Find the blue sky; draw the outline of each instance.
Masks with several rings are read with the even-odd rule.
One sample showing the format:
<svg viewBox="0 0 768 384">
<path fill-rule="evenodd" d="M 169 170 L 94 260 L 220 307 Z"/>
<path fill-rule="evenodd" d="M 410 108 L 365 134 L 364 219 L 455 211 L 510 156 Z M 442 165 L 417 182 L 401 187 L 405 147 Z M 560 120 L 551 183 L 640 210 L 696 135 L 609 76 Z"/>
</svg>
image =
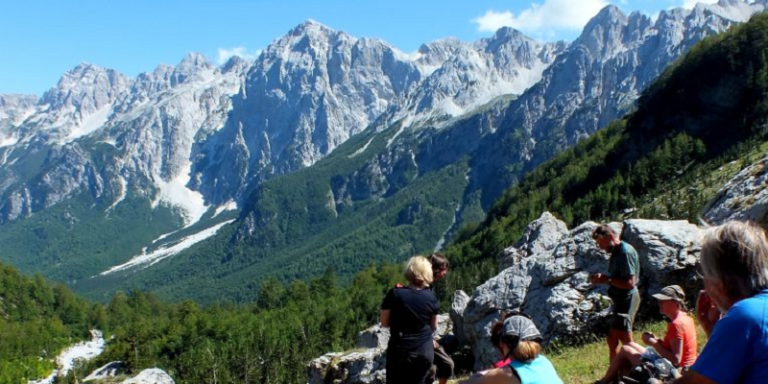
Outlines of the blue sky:
<svg viewBox="0 0 768 384">
<path fill-rule="evenodd" d="M 201 52 L 216 64 L 234 52 L 250 57 L 305 19 L 311 19 L 358 37 L 378 37 L 406 52 L 413 52 L 422 43 L 449 36 L 471 41 L 491 35 L 497 27 L 510 25 L 539 40 L 574 39 L 587 20 L 606 4 L 613 3 L 628 13 L 635 10 L 654 15 L 660 10 L 683 5 L 690 7 L 696 0 L 392 0 L 381 1 L 361 0 L 218 0 L 2 0 L 0 13 L 0 93 L 28 93 L 40 95 L 55 84 L 63 73 L 83 61 L 116 70 L 130 76 L 152 70 L 161 63 L 175 65 L 190 51 Z M 711 3 L 716 0 L 700 0 Z"/>
</svg>

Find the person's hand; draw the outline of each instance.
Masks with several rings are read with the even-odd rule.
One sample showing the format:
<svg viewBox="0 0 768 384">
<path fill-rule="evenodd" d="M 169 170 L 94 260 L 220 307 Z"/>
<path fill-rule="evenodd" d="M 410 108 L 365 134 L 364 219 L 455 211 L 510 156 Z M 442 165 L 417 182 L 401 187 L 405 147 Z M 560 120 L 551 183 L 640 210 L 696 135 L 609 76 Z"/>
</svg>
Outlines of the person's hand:
<svg viewBox="0 0 768 384">
<path fill-rule="evenodd" d="M 705 290 L 701 290 L 698 295 L 696 307 L 697 317 L 700 324 L 709 337 L 711 331 L 715 324 L 720 318 L 722 314 L 712 299 Z"/>
<path fill-rule="evenodd" d="M 435 340 L 433 340 L 433 346 L 435 349 L 438 348 L 439 345 L 437 341 Z"/>
<path fill-rule="evenodd" d="M 654 346 L 658 343 L 658 339 L 652 333 L 648 332 L 644 332 L 642 335 L 642 339 L 645 344 L 649 346 Z"/>
<path fill-rule="evenodd" d="M 600 273 L 596 273 L 590 276 L 590 282 L 595 285 L 605 283 L 608 281 L 608 276 L 604 275 Z"/>
</svg>

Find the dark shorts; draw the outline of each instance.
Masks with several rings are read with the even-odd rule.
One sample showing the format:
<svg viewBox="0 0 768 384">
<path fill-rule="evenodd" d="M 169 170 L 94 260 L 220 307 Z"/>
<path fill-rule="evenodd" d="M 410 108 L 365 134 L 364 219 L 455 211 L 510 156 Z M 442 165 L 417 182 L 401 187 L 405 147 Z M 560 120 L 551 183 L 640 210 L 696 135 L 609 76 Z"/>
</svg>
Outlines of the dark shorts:
<svg viewBox="0 0 768 384">
<path fill-rule="evenodd" d="M 418 384 L 432 383 L 432 368 L 434 356 L 432 352 L 432 348 L 429 348 L 429 353 L 417 353 L 406 351 L 390 345 L 387 350 L 386 361 L 386 369 L 387 383 Z"/>
<path fill-rule="evenodd" d="M 434 351 L 434 364 L 436 368 L 435 377 L 439 379 L 446 379 L 450 378 L 453 374 L 454 368 L 454 363 L 452 359 L 445 350 L 442 345 L 438 344 L 438 346 Z"/>
<path fill-rule="evenodd" d="M 610 319 L 610 329 L 629 332 L 632 332 L 635 319 L 640 303 L 640 297 L 639 293 L 636 289 L 634 293 L 629 295 L 611 298 L 613 302 L 612 313 Z"/>
</svg>

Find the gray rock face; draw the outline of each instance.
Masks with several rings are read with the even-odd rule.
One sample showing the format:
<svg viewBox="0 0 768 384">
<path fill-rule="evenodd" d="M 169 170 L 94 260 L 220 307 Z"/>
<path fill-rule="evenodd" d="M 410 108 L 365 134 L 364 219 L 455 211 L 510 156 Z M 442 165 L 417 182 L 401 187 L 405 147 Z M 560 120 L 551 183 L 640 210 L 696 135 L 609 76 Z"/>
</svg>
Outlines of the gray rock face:
<svg viewBox="0 0 768 384">
<path fill-rule="evenodd" d="M 311 361 L 307 366 L 308 384 L 322 384 L 330 382 L 344 384 L 386 384 L 386 350 L 389 337 L 389 329 L 375 325 L 362 332 L 358 335 L 357 348 L 367 348 L 363 351 L 357 351 L 345 353 L 330 353 Z M 438 315 L 438 327 L 435 333 L 439 335 L 453 334 L 453 328 L 449 315 Z"/>
<path fill-rule="evenodd" d="M 572 336 L 596 327 L 609 312 L 610 306 L 605 285 L 593 286 L 588 281 L 588 275 L 599 272 L 606 273 L 609 255 L 598 249 L 591 235 L 597 224 L 588 221 L 567 233 L 563 233 L 564 224 L 549 225 L 550 238 L 561 238 L 554 246 L 537 248 L 531 247 L 542 237 L 529 237 L 530 243 L 523 240 L 503 252 L 514 256 L 504 256 L 515 263 L 495 277 L 476 288 L 460 319 L 454 321 L 463 324 L 463 340 L 473 347 L 477 369 L 489 366 L 500 358 L 497 351 L 490 343 L 490 329 L 504 310 L 519 310 L 531 316 L 546 340 Z M 691 295 L 699 282 L 693 277 L 698 260 L 699 229 L 695 226 L 683 221 L 629 220 L 622 224 L 612 224 L 627 242 L 636 247 L 641 260 L 640 285 L 641 294 L 645 297 L 662 286 L 675 283 L 684 286 Z M 530 227 L 545 228 L 534 224 L 556 220 L 546 213 Z M 643 308 L 655 308 L 655 301 L 646 299 L 642 303 Z M 522 251 L 520 248 L 537 251 Z"/>
<path fill-rule="evenodd" d="M 454 293 L 454 297 L 449 315 L 454 328 L 453 330 L 454 334 L 458 339 L 461 344 L 465 344 L 467 342 L 464 338 L 465 333 L 463 320 L 464 312 L 470 300 L 470 298 L 464 291 L 458 290 Z"/>
<path fill-rule="evenodd" d="M 65 73 L 55 87 L 43 94 L 39 104 L 47 105 L 50 110 L 64 112 L 70 109 L 74 114 L 76 119 L 81 119 L 108 105 L 118 98 L 123 91 L 128 87 L 129 79 L 118 72 L 110 69 L 105 69 L 83 62 L 72 70 Z"/>
<path fill-rule="evenodd" d="M 175 384 L 175 381 L 164 371 L 160 369 L 154 368 L 146 369 L 142 371 L 134 377 L 126 380 L 120 384 Z"/>
<path fill-rule="evenodd" d="M 95 370 L 90 374 L 83 379 L 84 382 L 106 379 L 117 376 L 119 372 L 122 372 L 126 368 L 124 363 L 120 361 L 113 361 Z"/>
<path fill-rule="evenodd" d="M 436 56 L 445 59 L 415 90 L 397 103 L 385 121 L 391 122 L 404 120 L 403 126 L 420 125 L 420 123 L 442 121 L 461 115 L 489 102 L 496 97 L 507 94 L 520 94 L 539 80 L 544 70 L 565 47 L 566 43 L 540 43 L 511 28 L 502 28 L 491 38 L 483 39 L 473 44 L 462 44 L 453 40 L 446 40 L 436 47 L 422 47 L 422 51 L 433 53 L 437 48 L 442 48 Z M 450 47 L 450 56 L 445 55 L 446 47 Z"/>
<path fill-rule="evenodd" d="M 768 157 L 746 167 L 730 180 L 704 208 L 704 219 L 711 224 L 720 224 L 732 220 L 751 220 L 763 224 L 768 223 Z"/>
<path fill-rule="evenodd" d="M 695 268 L 698 264 L 700 251 L 699 241 L 703 231 L 698 227 L 685 221 L 674 221 L 640 220 L 626 220 L 622 238 L 635 247 L 641 256 L 641 285 L 646 292 L 655 292 L 668 285 L 677 284 L 684 288 L 685 292 L 691 295 L 696 294 L 701 286 L 695 274 Z"/>
<path fill-rule="evenodd" d="M 358 334 L 356 345 L 359 348 L 386 348 L 390 337 L 389 328 L 382 328 L 377 324 Z"/>
<path fill-rule="evenodd" d="M 0 94 L 0 147 L 12 144 L 13 136 L 9 137 L 6 132 L 12 127 L 18 124 L 34 111 L 37 101 L 37 97 L 33 95 L 11 94 Z"/>
<path fill-rule="evenodd" d="M 308 384 L 314 384 L 336 383 L 343 384 L 386 384 L 386 349 L 378 349 L 368 349 L 362 352 L 342 353 L 330 353 L 313 360 L 308 364 L 307 368 Z"/>
<path fill-rule="evenodd" d="M 310 21 L 297 27 L 265 49 L 249 71 L 242 92 L 234 99 L 235 106 L 231 117 L 225 127 L 211 138 L 211 143 L 202 143 L 196 151 L 199 165 L 196 170 L 202 192 L 216 203 L 238 196 L 251 182 L 263 180 L 271 175 L 289 172 L 312 165 L 350 137 L 361 131 L 396 99 L 405 93 L 421 80 L 419 69 L 407 56 L 381 41 L 369 39 L 359 39 Z M 220 158 L 236 159 L 234 169 L 217 161 L 210 160 Z"/>
<path fill-rule="evenodd" d="M 549 251 L 557 245 L 563 237 L 568 236 L 568 230 L 564 222 L 557 219 L 547 211 L 540 218 L 530 223 L 526 228 L 520 240 L 512 247 L 505 251 L 499 261 L 500 270 L 506 269 L 514 264 L 527 255 L 538 254 Z"/>
</svg>

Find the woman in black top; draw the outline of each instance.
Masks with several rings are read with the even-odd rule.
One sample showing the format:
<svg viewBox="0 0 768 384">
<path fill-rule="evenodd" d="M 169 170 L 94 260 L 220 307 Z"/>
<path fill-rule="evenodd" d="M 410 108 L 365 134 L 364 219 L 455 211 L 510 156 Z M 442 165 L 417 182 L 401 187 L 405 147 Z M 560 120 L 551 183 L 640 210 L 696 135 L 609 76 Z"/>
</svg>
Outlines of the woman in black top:
<svg viewBox="0 0 768 384">
<path fill-rule="evenodd" d="M 390 290 L 387 294 L 381 306 L 380 319 L 382 327 L 390 327 L 390 337 L 387 350 L 386 370 L 387 374 L 387 382 L 393 384 L 422 384 L 428 381 L 434 358 L 434 354 L 432 334 L 437 326 L 438 303 L 432 291 L 428 289 L 433 280 L 432 266 L 428 260 L 420 255 L 410 258 L 404 274 L 410 284 L 405 287 L 397 287 Z"/>
</svg>

